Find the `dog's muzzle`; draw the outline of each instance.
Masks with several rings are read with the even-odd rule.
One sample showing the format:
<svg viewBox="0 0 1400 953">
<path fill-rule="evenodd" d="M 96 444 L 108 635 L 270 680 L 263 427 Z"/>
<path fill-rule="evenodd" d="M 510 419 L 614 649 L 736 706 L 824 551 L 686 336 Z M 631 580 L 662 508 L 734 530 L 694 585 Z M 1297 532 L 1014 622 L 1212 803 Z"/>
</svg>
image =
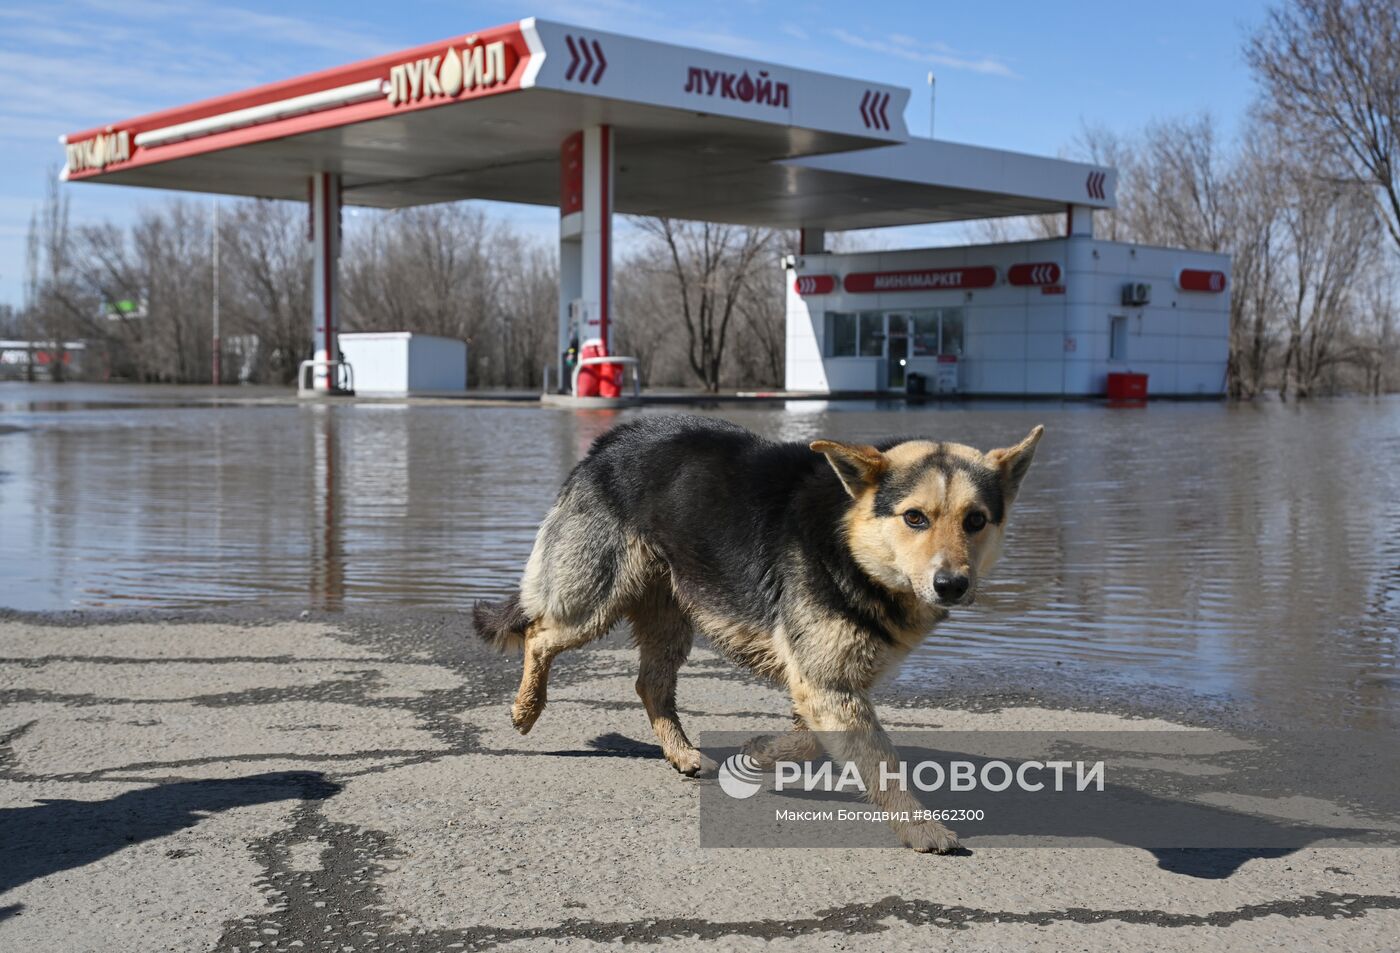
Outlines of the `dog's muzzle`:
<svg viewBox="0 0 1400 953">
<path fill-rule="evenodd" d="M 971 587 L 969 575 L 950 572 L 946 570 L 938 570 L 934 575 L 933 586 L 939 605 L 950 606 L 962 604 L 968 595 Z"/>
</svg>

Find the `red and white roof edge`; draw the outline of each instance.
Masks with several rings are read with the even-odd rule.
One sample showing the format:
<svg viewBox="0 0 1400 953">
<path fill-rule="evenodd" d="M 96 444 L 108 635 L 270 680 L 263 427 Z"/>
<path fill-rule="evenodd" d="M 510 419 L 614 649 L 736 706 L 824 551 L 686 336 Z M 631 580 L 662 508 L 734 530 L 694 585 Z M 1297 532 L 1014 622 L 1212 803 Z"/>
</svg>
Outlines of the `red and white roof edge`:
<svg viewBox="0 0 1400 953">
<path fill-rule="evenodd" d="M 529 50 L 529 56 L 521 82 L 521 88 L 530 88 L 534 87 L 547 55 L 545 48 L 538 29 L 536 17 L 529 17 L 520 21 L 520 30 Z"/>
<path fill-rule="evenodd" d="M 898 88 L 560 24 L 533 18 L 166 110 L 60 137 L 70 159 L 62 177 L 75 179 L 380 118 L 399 112 L 439 106 L 521 89 L 536 88 L 853 135 L 877 142 L 897 143 L 908 139 L 902 116 L 910 92 Z M 588 62 L 580 71 L 577 49 Z M 868 104 L 879 101 L 878 119 Z"/>
<path fill-rule="evenodd" d="M 518 89 L 532 54 L 519 23 L 512 23 L 466 36 L 449 39 L 210 99 L 61 137 L 69 155 L 63 178 L 78 179 L 99 175 L 111 166 L 123 169 L 387 116 L 397 112 L 420 109 Z M 456 57 L 456 91 L 445 92 L 438 73 Z M 476 67 L 470 85 L 463 80 L 463 64 Z M 410 95 L 395 97 L 415 79 Z"/>
</svg>

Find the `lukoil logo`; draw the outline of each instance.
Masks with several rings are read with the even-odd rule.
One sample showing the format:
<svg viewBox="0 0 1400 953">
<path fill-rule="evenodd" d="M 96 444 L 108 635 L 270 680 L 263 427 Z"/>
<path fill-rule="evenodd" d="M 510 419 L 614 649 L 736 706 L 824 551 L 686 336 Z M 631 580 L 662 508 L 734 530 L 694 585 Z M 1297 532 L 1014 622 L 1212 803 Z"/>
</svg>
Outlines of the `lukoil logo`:
<svg viewBox="0 0 1400 953">
<path fill-rule="evenodd" d="M 718 781 L 723 792 L 731 798 L 747 799 L 760 791 L 762 774 L 760 766 L 755 759 L 743 752 L 728 757 L 721 765 L 718 771 Z"/>
</svg>

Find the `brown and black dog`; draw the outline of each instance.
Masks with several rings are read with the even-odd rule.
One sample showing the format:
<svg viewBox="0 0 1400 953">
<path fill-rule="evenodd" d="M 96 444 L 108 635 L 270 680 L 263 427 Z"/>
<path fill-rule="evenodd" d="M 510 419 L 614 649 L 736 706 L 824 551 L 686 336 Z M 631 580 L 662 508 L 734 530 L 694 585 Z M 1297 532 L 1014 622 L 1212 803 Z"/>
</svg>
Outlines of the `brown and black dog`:
<svg viewBox="0 0 1400 953">
<path fill-rule="evenodd" d="M 1038 426 L 1016 446 L 983 453 L 967 446 L 919 439 L 889 441 L 873 447 L 819 439 L 809 445 L 771 442 L 729 422 L 694 416 L 655 416 L 618 426 L 600 437 L 572 472 L 540 528 L 517 595 L 502 603 L 477 603 L 474 616 L 479 635 L 498 648 L 523 647 L 525 670 L 510 716 L 518 731 L 528 732 L 544 710 L 550 664 L 559 653 L 597 639 L 623 618 L 630 620 L 641 656 L 637 687 L 665 756 L 680 773 L 694 775 L 712 766 L 686 737 L 675 706 L 676 679 L 697 629 L 734 661 L 786 687 L 792 696 L 796 728 L 756 751 L 761 760 L 815 755 L 819 737 L 837 761 L 854 763 L 863 778 L 879 777 L 880 765 L 898 761 L 868 696 L 873 684 L 918 645 L 952 606 L 969 604 L 999 554 L 1008 516 L 1043 430 Z M 943 852 L 957 848 L 956 835 L 935 821 L 894 823 L 902 842 L 917 850 Z M 894 815 L 921 810 L 911 793 L 873 789 L 867 797 Z"/>
</svg>

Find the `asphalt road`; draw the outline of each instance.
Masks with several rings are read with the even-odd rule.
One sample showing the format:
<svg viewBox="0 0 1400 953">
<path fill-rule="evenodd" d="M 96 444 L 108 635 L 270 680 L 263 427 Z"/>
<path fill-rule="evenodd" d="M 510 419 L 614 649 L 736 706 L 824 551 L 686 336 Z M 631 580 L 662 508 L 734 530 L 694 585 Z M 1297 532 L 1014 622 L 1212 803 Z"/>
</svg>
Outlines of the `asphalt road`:
<svg viewBox="0 0 1400 953">
<path fill-rule="evenodd" d="M 1400 849 L 1315 847 L 1271 854 L 1198 855 L 1182 864 L 1133 848 L 981 849 L 949 858 L 896 849 L 706 849 L 698 846 L 696 784 L 660 762 L 634 691 L 635 657 L 617 637 L 558 663 L 545 715 L 528 738 L 513 733 L 506 713 L 519 662 L 480 651 L 459 616 L 263 621 L 247 618 L 0 617 L 0 950 L 467 950 L 610 946 L 724 949 L 911 949 L 1395 950 L 1400 947 Z M 1015 729 L 1170 728 L 1170 720 L 1138 717 L 1088 699 L 1050 703 L 1003 691 L 902 703 L 889 719 L 910 726 Z M 681 678 L 680 705 L 692 729 L 780 731 L 787 711 L 780 693 L 736 676 L 726 663 L 698 650 Z"/>
</svg>

